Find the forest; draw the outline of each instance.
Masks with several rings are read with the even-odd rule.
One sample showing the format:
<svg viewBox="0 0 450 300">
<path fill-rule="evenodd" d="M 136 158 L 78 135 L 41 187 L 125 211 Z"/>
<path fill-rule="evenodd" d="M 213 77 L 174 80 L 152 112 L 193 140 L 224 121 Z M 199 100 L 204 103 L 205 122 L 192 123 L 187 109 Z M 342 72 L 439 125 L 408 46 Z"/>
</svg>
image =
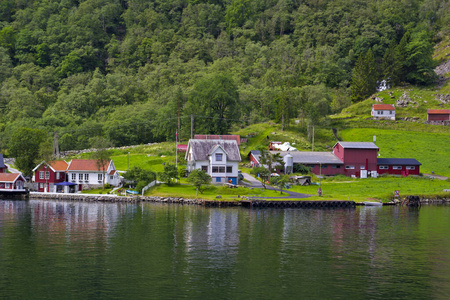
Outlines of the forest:
<svg viewBox="0 0 450 300">
<path fill-rule="evenodd" d="M 27 130 L 31 138 L 39 136 L 39 141 L 50 147 L 56 133 L 61 151 L 88 148 L 100 136 L 116 146 L 175 140 L 176 131 L 181 141 L 190 138 L 191 120 L 196 133 L 226 133 L 249 124 L 273 120 L 287 126 L 292 118 L 300 118 L 310 124 L 320 124 L 329 115 L 366 98 L 375 92 L 380 81 L 385 80 L 389 86 L 409 84 L 429 85 L 435 82 L 433 46 L 450 33 L 450 0 L 127 0 L 0 0 L 0 150 L 7 152 L 15 137 Z"/>
</svg>

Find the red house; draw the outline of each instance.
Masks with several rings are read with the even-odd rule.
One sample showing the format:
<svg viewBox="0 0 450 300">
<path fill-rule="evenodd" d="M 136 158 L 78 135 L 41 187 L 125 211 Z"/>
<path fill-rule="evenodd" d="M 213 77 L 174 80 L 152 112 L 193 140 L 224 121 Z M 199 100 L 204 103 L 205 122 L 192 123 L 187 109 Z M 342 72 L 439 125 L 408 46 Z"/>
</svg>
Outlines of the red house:
<svg viewBox="0 0 450 300">
<path fill-rule="evenodd" d="M 34 175 L 34 180 L 38 185 L 38 192 L 57 192 L 55 184 L 67 181 L 66 180 L 66 171 L 68 167 L 68 163 L 64 161 L 54 161 L 48 162 L 43 161 L 37 166 L 33 169 Z"/>
<path fill-rule="evenodd" d="M 26 182 L 25 178 L 23 177 L 21 173 L 0 173 L 0 191 L 12 192 L 15 191 L 25 191 L 24 187 L 24 183 Z"/>
<path fill-rule="evenodd" d="M 359 178 L 361 170 L 372 171 L 377 171 L 377 157 L 378 147 L 374 143 L 370 142 L 337 142 L 333 148 L 333 154 L 341 160 L 344 164 L 344 173 L 346 176 L 350 176 L 354 175 Z"/>
<path fill-rule="evenodd" d="M 450 121 L 450 109 L 431 109 L 427 110 L 427 115 L 428 113 L 427 120 L 430 121 Z"/>
<path fill-rule="evenodd" d="M 377 161 L 378 165 L 377 170 L 378 174 L 384 174 L 384 173 L 400 175 L 404 176 L 413 175 L 419 175 L 420 171 L 420 165 L 422 164 L 415 159 L 395 158 L 378 158 Z"/>
</svg>

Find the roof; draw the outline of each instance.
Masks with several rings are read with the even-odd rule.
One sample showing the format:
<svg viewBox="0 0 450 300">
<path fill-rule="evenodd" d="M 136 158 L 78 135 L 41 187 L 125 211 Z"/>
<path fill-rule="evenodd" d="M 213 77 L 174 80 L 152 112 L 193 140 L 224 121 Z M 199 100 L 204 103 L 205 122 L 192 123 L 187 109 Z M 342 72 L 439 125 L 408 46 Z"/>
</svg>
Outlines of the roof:
<svg viewBox="0 0 450 300">
<path fill-rule="evenodd" d="M 108 175 L 114 175 L 116 172 L 116 170 L 111 170 Z"/>
<path fill-rule="evenodd" d="M 7 182 L 14 183 L 20 176 L 25 182 L 25 180 L 21 173 L 0 173 L 0 182 Z"/>
<path fill-rule="evenodd" d="M 5 168 L 6 166 L 4 163 L 3 153 L 2 155 L 0 152 L 0 168 Z"/>
<path fill-rule="evenodd" d="M 450 109 L 431 109 L 427 110 L 427 113 L 430 114 L 450 114 Z"/>
<path fill-rule="evenodd" d="M 188 150 L 187 149 L 188 145 L 186 144 L 177 144 L 177 150 L 184 151 L 184 152 Z"/>
<path fill-rule="evenodd" d="M 341 142 L 343 141 L 336 143 L 333 148 L 335 148 L 337 144 L 339 144 L 345 149 L 374 149 L 378 150 L 378 147 L 372 142 Z"/>
<path fill-rule="evenodd" d="M 195 134 L 194 139 L 198 139 L 215 140 L 234 140 L 236 141 L 238 146 L 240 146 L 240 135 L 196 135 Z"/>
<path fill-rule="evenodd" d="M 343 162 L 331 152 L 322 152 L 300 151 L 295 151 L 291 152 L 285 151 L 269 151 L 274 154 L 279 153 L 283 157 L 289 154 L 293 157 L 293 163 L 308 164 L 338 164 L 342 166 Z"/>
<path fill-rule="evenodd" d="M 203 161 L 208 160 L 208 156 L 210 155 L 213 148 L 219 146 L 226 152 L 227 156 L 227 160 L 232 161 L 241 161 L 240 153 L 239 148 L 235 140 L 212 140 L 194 139 L 189 140 L 188 149 L 191 148 L 192 154 L 192 159 L 196 161 Z"/>
<path fill-rule="evenodd" d="M 416 160 L 417 159 L 407 158 L 377 158 L 377 165 L 404 165 L 415 166 L 419 166 L 422 164 Z"/>
<path fill-rule="evenodd" d="M 376 110 L 395 110 L 395 106 L 390 104 L 373 104 L 373 109 Z"/>
<path fill-rule="evenodd" d="M 99 168 L 99 167 L 96 160 L 92 160 L 74 159 L 69 164 L 67 171 L 99 171 L 103 168 Z M 112 161 L 109 161 L 105 164 L 104 169 L 106 170 L 111 162 Z"/>
<path fill-rule="evenodd" d="M 65 161 L 64 160 L 60 161 L 53 161 L 49 162 L 49 165 L 56 171 L 66 171 L 69 164 Z"/>
</svg>

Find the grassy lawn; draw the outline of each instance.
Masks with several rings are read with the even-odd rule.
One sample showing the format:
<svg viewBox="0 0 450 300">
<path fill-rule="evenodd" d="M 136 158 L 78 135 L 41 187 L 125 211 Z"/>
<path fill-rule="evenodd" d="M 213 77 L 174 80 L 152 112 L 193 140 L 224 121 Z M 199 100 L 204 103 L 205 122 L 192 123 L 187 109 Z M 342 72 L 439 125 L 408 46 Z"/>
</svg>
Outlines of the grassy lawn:
<svg viewBox="0 0 450 300">
<path fill-rule="evenodd" d="M 375 134 L 376 136 L 376 145 L 380 148 L 379 153 L 381 158 L 416 158 L 422 165 L 419 170 L 423 173 L 431 173 L 433 170 L 437 175 L 450 176 L 450 134 L 446 133 L 418 132 L 365 128 L 355 128 L 342 131 L 341 135 L 345 141 L 372 141 Z"/>
<path fill-rule="evenodd" d="M 237 196 L 275 197 L 286 196 L 287 194 L 280 195 L 280 191 L 274 191 L 254 188 L 254 189 L 245 187 L 231 188 L 224 186 L 209 185 L 201 195 L 199 192 L 198 198 L 202 199 L 215 200 L 217 195 L 221 195 L 223 197 L 219 200 L 223 200 L 236 201 L 240 199 Z M 148 196 L 175 197 L 196 198 L 196 188 L 190 185 L 177 185 L 169 186 L 164 183 L 153 188 L 144 195 Z"/>
<path fill-rule="evenodd" d="M 323 197 L 314 196 L 305 200 L 352 200 L 358 202 L 366 201 L 373 198 L 388 202 L 392 197 L 395 190 L 399 191 L 401 197 L 408 195 L 446 195 L 450 196 L 450 193 L 444 193 L 442 189 L 450 189 L 450 181 L 433 180 L 426 177 L 393 177 L 389 176 L 385 177 L 362 179 L 356 179 L 339 177 L 339 179 L 330 178 L 322 179 L 322 183 Z M 318 185 L 311 185 L 309 186 L 293 186 L 291 190 L 297 192 L 317 195 Z"/>
</svg>

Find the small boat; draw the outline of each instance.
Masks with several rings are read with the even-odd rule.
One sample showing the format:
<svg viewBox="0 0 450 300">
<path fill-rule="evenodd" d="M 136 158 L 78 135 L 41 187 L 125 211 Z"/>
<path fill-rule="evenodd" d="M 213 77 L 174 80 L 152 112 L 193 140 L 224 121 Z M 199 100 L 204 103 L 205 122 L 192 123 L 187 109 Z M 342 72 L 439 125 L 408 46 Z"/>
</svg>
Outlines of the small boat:
<svg viewBox="0 0 450 300">
<path fill-rule="evenodd" d="M 130 194 L 134 194 L 135 195 L 140 194 L 136 191 L 130 190 L 126 190 L 126 193 Z"/>
<path fill-rule="evenodd" d="M 369 201 L 365 201 L 367 202 L 363 202 L 365 206 L 381 206 L 384 204 L 380 202 Z"/>
</svg>

